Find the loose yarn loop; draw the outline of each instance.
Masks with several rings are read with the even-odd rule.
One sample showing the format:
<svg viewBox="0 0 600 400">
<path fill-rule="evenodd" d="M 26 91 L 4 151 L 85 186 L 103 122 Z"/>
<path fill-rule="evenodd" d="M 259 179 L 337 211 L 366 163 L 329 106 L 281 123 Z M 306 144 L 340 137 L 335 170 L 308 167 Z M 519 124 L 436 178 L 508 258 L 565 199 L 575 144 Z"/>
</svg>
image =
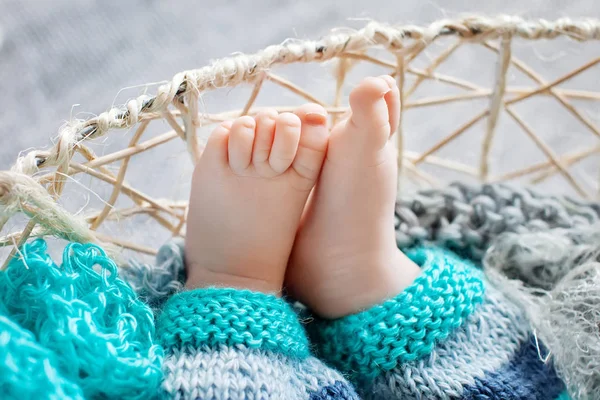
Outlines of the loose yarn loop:
<svg viewBox="0 0 600 400">
<path fill-rule="evenodd" d="M 67 379 L 59 372 L 57 355 L 39 344 L 32 333 L 22 328 L 3 315 L 0 310 L 0 363 L 3 367 L 0 377 L 0 387 L 2 391 L 2 398 L 6 400 L 29 399 L 43 399 L 60 400 L 64 399 L 83 400 L 84 396 L 79 387 L 71 381 Z"/>
<path fill-rule="evenodd" d="M 135 259 L 131 259 L 128 264 L 123 265 L 120 270 L 121 277 L 128 282 L 141 299 L 151 307 L 158 309 L 168 298 L 172 294 L 177 292 L 182 289 L 185 281 L 184 248 L 184 239 L 174 239 L 161 247 L 156 257 L 156 264 L 151 264 L 141 263 Z"/>
<path fill-rule="evenodd" d="M 593 261 L 578 267 L 562 279 L 555 289 L 551 291 L 546 301 L 545 307 L 533 322 L 537 329 L 539 338 L 552 350 L 552 356 L 567 386 L 575 398 L 588 399 L 595 399 L 600 398 L 600 263 Z"/>
<path fill-rule="evenodd" d="M 154 325 L 153 316 L 149 308 L 140 301 L 130 287 L 118 277 L 116 264 L 97 245 L 70 243 L 64 250 L 62 267 L 56 266 L 46 252 L 46 243 L 39 239 L 22 247 L 21 257 L 13 259 L 6 271 L 0 274 L 0 312 L 36 336 L 38 347 L 48 349 L 45 353 L 35 347 L 28 348 L 39 361 L 44 357 L 54 363 L 48 365 L 48 369 L 56 368 L 62 376 L 80 387 L 86 398 L 108 398 L 125 397 L 135 399 L 148 399 L 156 393 L 161 380 L 162 349 L 153 343 Z M 12 353 L 12 357 L 29 357 L 28 353 L 21 349 Z M 28 342 L 32 337 L 22 333 Z"/>
<path fill-rule="evenodd" d="M 509 232 L 501 235 L 496 239 L 484 259 L 487 267 L 498 271 L 509 278 L 520 280 L 528 287 L 552 290 L 568 274 L 586 260 L 593 259 L 595 252 L 599 251 L 600 235 L 600 223 L 589 227 L 562 229 L 556 229 L 552 231 L 529 232 L 518 234 Z"/>
<path fill-rule="evenodd" d="M 485 257 L 486 275 L 525 310 L 535 330 L 536 336 L 550 351 L 547 361 L 553 363 L 567 387 L 572 398 L 590 400 L 600 398 L 600 249 L 600 226 L 568 230 L 551 234 L 541 232 L 520 236 L 508 234 L 501 236 Z"/>
</svg>

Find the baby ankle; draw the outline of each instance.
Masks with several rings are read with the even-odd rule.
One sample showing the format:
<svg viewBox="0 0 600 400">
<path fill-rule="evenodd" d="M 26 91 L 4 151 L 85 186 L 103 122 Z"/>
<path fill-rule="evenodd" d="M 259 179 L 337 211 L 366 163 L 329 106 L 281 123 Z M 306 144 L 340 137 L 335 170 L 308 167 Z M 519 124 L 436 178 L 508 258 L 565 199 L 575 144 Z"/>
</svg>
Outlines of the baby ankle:
<svg viewBox="0 0 600 400">
<path fill-rule="evenodd" d="M 247 289 L 252 291 L 259 292 L 281 296 L 282 286 L 282 279 L 247 276 L 222 272 L 218 272 L 203 268 L 190 268 L 186 282 L 185 287 L 190 290 L 201 288 L 214 287 L 224 288 Z"/>
<path fill-rule="evenodd" d="M 313 311 L 322 318 L 329 319 L 335 319 L 358 313 L 366 310 L 400 294 L 404 289 L 411 285 L 421 272 L 420 267 L 398 250 L 396 254 L 384 264 L 372 266 L 365 274 L 356 274 L 356 278 L 350 281 L 338 280 L 331 285 L 324 286 L 321 290 L 329 294 L 321 298 L 313 304 Z"/>
</svg>

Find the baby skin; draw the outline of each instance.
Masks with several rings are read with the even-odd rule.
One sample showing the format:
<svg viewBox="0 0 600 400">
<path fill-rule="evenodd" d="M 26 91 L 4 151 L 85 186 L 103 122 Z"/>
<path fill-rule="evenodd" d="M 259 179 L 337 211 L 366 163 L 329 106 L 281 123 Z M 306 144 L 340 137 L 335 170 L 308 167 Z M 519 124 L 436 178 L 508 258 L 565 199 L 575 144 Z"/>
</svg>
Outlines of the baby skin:
<svg viewBox="0 0 600 400">
<path fill-rule="evenodd" d="M 306 104 L 292 113 L 278 113 L 273 110 L 263 112 L 254 117 L 245 116 L 219 125 L 212 134 L 194 172 L 189 211 L 185 253 L 188 272 L 187 287 L 231 287 L 278 294 L 284 289 L 322 318 L 337 318 L 359 312 L 397 295 L 415 279 L 421 270 L 397 248 L 393 222 L 397 175 L 396 150 L 390 139 L 399 122 L 400 98 L 394 79 L 388 76 L 366 78 L 350 93 L 350 112 L 329 131 L 326 111 L 318 104 Z"/>
</svg>

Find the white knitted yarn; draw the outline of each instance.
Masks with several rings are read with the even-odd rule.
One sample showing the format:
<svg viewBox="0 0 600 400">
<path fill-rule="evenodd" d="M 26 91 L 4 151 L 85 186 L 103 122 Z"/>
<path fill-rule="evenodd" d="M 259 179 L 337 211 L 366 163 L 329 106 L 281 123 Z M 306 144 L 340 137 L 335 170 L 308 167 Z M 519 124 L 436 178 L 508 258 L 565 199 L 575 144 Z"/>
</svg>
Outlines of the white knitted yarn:
<svg viewBox="0 0 600 400">
<path fill-rule="evenodd" d="M 578 399 L 600 399 L 600 241 L 600 226 L 593 226 L 589 228 L 579 228 L 577 237 L 586 239 L 584 244 L 570 245 L 567 232 L 563 235 L 532 234 L 520 237 L 518 245 L 514 242 L 512 246 L 500 240 L 499 245 L 491 248 L 484 262 L 488 276 L 525 310 L 534 328 L 536 335 L 550 351 L 548 362 L 554 363 L 560 376 L 565 382 L 571 396 Z M 516 259 L 523 258 L 523 265 L 530 264 L 536 254 L 540 257 L 557 257 L 561 264 L 548 260 L 546 267 L 547 271 L 539 270 L 529 276 L 535 275 L 535 279 L 513 280 L 498 272 L 497 266 L 502 264 L 501 260 L 507 258 Z M 546 289 L 527 287 L 522 282 L 541 282 Z M 547 254 L 542 250 L 551 248 L 555 249 Z"/>
</svg>

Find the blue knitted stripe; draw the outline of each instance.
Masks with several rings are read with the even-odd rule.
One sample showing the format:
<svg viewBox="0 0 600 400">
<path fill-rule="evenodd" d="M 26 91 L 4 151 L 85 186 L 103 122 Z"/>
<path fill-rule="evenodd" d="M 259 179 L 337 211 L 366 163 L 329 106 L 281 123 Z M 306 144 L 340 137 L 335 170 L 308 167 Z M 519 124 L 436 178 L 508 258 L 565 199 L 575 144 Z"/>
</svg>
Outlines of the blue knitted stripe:
<svg viewBox="0 0 600 400">
<path fill-rule="evenodd" d="M 417 360 L 431 353 L 437 343 L 446 340 L 453 331 L 462 325 L 465 320 L 483 300 L 484 294 L 483 274 L 472 265 L 441 249 L 419 248 L 407 254 L 424 269 L 422 274 L 407 288 L 399 295 L 363 312 L 332 321 L 318 320 L 313 333 L 321 355 L 336 367 L 354 376 L 359 375 L 365 378 L 373 378 L 383 372 L 391 370 L 401 363 Z"/>
<path fill-rule="evenodd" d="M 213 348 L 206 346 L 175 351 L 165 357 L 163 368 L 165 378 L 162 387 L 164 391 L 162 398 L 169 399 L 308 399 L 308 393 L 302 385 L 292 380 L 297 374 L 298 366 L 307 362 L 306 360 L 291 359 L 278 353 L 241 347 L 230 347 L 222 345 Z M 312 370 L 312 377 L 316 382 L 319 378 L 318 371 Z M 331 383 L 326 381 L 323 386 Z"/>
<path fill-rule="evenodd" d="M 167 301 L 157 324 L 157 337 L 166 350 L 181 349 L 191 346 L 197 348 L 203 345 L 214 347 L 221 344 L 229 346 L 244 345 L 252 349 L 272 350 L 294 358 L 306 358 L 309 354 L 308 342 L 304 330 L 290 306 L 282 300 L 272 295 L 228 288 L 205 288 L 176 294 Z"/>
<path fill-rule="evenodd" d="M 462 399 L 470 400 L 481 399 L 492 400 L 521 399 L 542 400 L 558 398 L 565 389 L 564 384 L 557 375 L 553 367 L 541 361 L 535 341 L 533 337 L 525 342 L 510 363 L 499 370 L 488 374 L 482 379 L 477 378 L 475 385 L 466 387 L 463 393 Z M 546 353 L 545 349 L 539 349 L 542 354 Z"/>
<path fill-rule="evenodd" d="M 311 357 L 302 360 L 288 357 L 278 352 L 250 349 L 244 346 L 233 347 L 222 345 L 212 348 L 206 345 L 198 348 L 189 347 L 182 350 L 176 349 L 165 357 L 163 368 L 165 378 L 162 385 L 164 398 L 197 399 L 271 399 L 307 400 L 314 393 L 320 393 L 323 388 L 334 387 L 337 382 L 343 382 L 346 389 L 340 393 L 353 393 L 351 387 L 340 373 L 328 367 L 318 359 Z"/>
<path fill-rule="evenodd" d="M 312 400 L 360 400 L 354 389 L 344 382 L 338 381 L 331 385 L 321 388 L 318 392 L 312 393 L 309 399 Z"/>
</svg>

